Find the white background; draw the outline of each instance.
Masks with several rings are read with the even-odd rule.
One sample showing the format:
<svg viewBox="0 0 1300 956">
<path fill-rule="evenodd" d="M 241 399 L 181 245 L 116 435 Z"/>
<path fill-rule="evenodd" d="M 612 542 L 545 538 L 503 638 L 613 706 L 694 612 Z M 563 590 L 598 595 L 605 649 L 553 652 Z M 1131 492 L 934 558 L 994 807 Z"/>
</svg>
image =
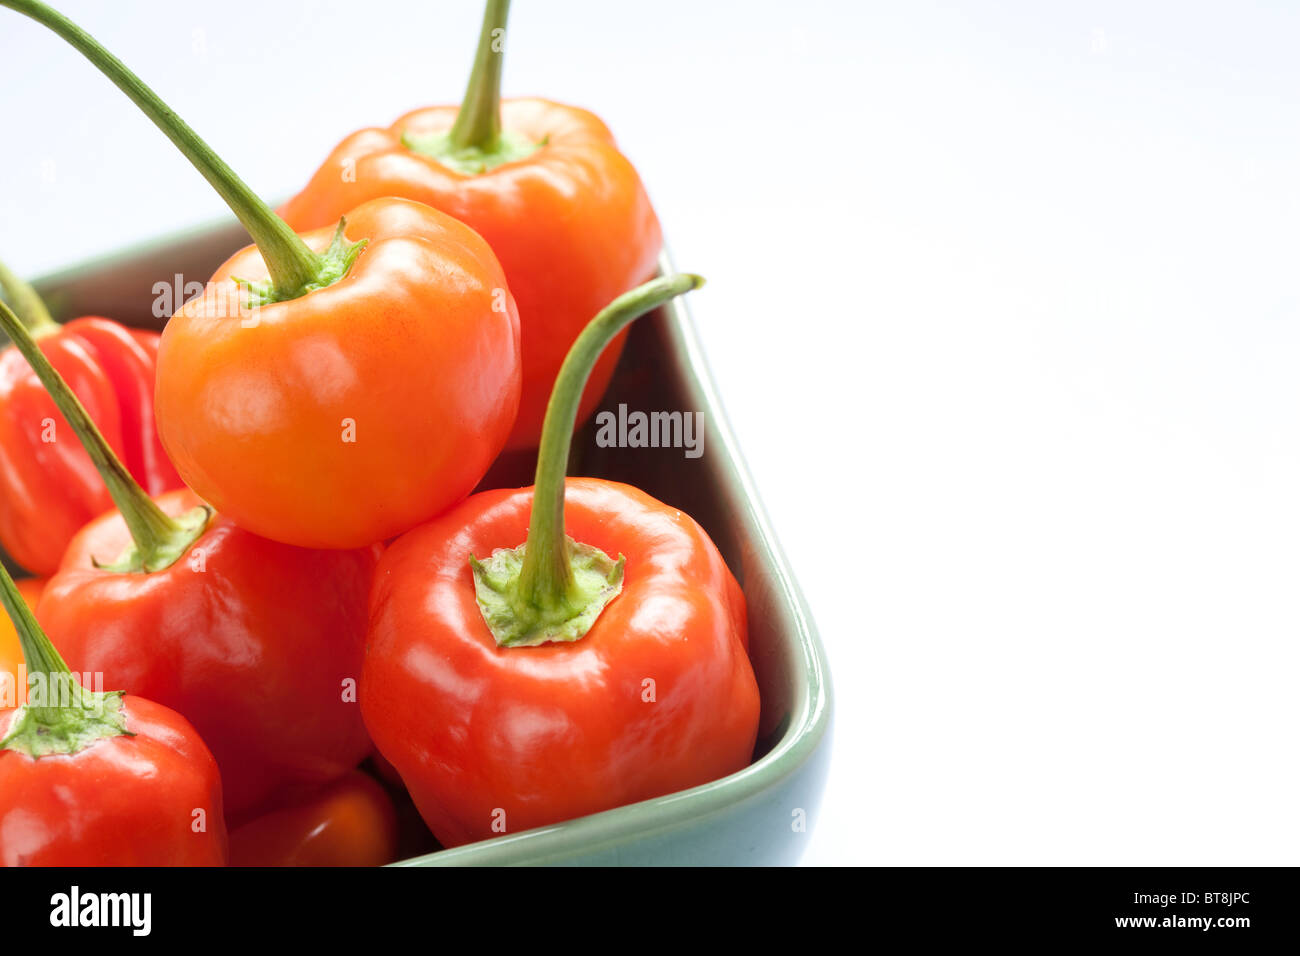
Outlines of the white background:
<svg viewBox="0 0 1300 956">
<path fill-rule="evenodd" d="M 827 643 L 837 691 L 833 774 L 806 863 L 1291 864 L 1297 863 L 1297 699 L 1300 554 L 1297 264 L 1300 260 L 1299 7 L 1282 3 L 894 3 L 517 0 L 504 90 L 583 104 L 605 117 L 648 182 L 679 264 L 711 279 L 692 304 L 734 426 Z M 478 3 L 65 1 L 63 7 L 138 70 L 265 196 L 291 194 L 345 133 L 429 103 L 459 100 L 478 29 Z M 5 143 L 0 152 L 0 256 L 28 275 L 222 214 L 219 199 L 126 100 L 50 34 L 0 10 Z"/>
</svg>

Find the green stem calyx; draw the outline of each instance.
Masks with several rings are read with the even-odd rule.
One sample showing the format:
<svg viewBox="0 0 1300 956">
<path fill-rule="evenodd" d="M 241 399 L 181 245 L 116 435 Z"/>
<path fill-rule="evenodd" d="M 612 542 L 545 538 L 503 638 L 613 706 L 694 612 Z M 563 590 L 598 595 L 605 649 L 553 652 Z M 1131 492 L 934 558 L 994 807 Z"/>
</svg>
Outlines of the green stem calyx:
<svg viewBox="0 0 1300 956">
<path fill-rule="evenodd" d="M 616 561 L 597 548 L 574 541 L 565 534 L 565 477 L 573 431 L 583 390 L 598 357 L 619 332 L 637 318 L 677 296 L 701 286 L 705 280 L 694 274 L 678 274 L 655 279 L 617 298 L 591 321 L 572 345 L 556 379 L 544 419 L 527 541 L 514 549 L 499 549 L 484 561 L 470 557 L 478 603 L 484 619 L 499 646 L 508 647 L 575 641 L 585 636 L 605 607 L 621 592 L 626 560 L 621 554 Z"/>
<path fill-rule="evenodd" d="M 27 330 L 37 337 L 56 330 L 60 327 L 50 314 L 44 302 L 34 288 L 11 271 L 4 263 L 0 261 L 0 293 Z"/>
<path fill-rule="evenodd" d="M 475 61 L 462 103 L 452 128 L 446 133 L 422 135 L 403 134 L 402 143 L 410 150 L 434 158 L 447 167 L 467 175 L 477 175 L 503 164 L 524 158 L 543 145 L 502 129 L 500 117 L 500 91 L 506 31 L 510 0 L 487 0 Z"/>
<path fill-rule="evenodd" d="M 118 573 L 152 572 L 164 569 L 177 561 L 203 533 L 212 514 L 211 509 L 201 506 L 176 519 L 166 514 L 138 484 L 110 447 L 81 403 L 41 351 L 36 341 L 9 307 L 0 302 L 0 327 L 26 359 L 75 433 L 102 478 L 132 537 L 133 545 L 116 561 L 104 569 Z"/>
<path fill-rule="evenodd" d="M 267 266 L 271 279 L 268 289 L 263 291 L 261 304 L 297 298 L 340 278 L 337 257 L 317 254 L 241 180 L 225 162 L 139 78 L 84 30 L 39 0 L 0 0 L 0 4 L 41 23 L 74 47 L 131 99 L 154 124 L 173 142 L 220 195 L 248 231 Z M 360 247 L 345 259 L 349 266 Z"/>
<path fill-rule="evenodd" d="M 12 621 L 20 641 L 29 678 L 28 701 L 13 715 L 8 732 L 0 742 L 0 750 L 12 750 L 36 759 L 49 755 L 77 753 L 100 739 L 131 734 L 126 728 L 121 692 L 98 692 L 82 687 L 38 624 L 7 571 L 0 564 L 0 603 Z"/>
</svg>

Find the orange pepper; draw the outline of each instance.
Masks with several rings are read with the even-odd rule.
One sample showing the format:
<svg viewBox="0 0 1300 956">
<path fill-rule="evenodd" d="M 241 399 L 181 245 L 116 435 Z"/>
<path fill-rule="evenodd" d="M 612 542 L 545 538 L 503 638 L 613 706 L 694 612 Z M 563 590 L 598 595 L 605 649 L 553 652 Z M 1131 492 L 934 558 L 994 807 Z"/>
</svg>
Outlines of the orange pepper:
<svg viewBox="0 0 1300 956">
<path fill-rule="evenodd" d="M 366 773 L 355 771 L 306 800 L 271 811 L 233 830 L 230 835 L 230 865 L 251 867 L 292 866 L 330 867 L 335 866 L 381 866 L 393 861 L 396 852 L 397 818 L 392 802 L 382 787 Z"/>
<path fill-rule="evenodd" d="M 462 107 L 438 106 L 411 111 L 387 128 L 367 128 L 350 135 L 337 146 L 303 190 L 280 209 L 291 227 L 301 230 L 331 225 L 350 209 L 375 197 L 398 196 L 417 200 L 454 216 L 485 237 L 499 259 L 519 308 L 523 363 L 522 396 L 518 415 L 506 446 L 507 451 L 537 448 L 550 391 L 567 352 L 591 316 L 617 296 L 653 275 L 662 244 L 660 225 L 636 169 L 619 151 L 607 126 L 589 111 L 541 99 L 500 100 L 501 42 L 509 3 L 489 0 L 474 70 Z M 599 359 L 585 388 L 578 415 L 581 422 L 595 410 L 611 379 L 625 337 L 621 334 Z"/>
<path fill-rule="evenodd" d="M 22 649 L 17 633 L 8 615 L 0 617 L 0 709 L 21 705 L 26 701 L 26 674 Z M 16 582 L 17 590 L 29 608 L 35 610 L 47 579 L 24 578 Z"/>
<path fill-rule="evenodd" d="M 345 279 L 304 297 L 261 307 L 258 328 L 248 330 L 225 306 L 237 292 L 235 279 L 257 279 L 267 275 L 256 246 L 237 253 L 212 276 L 204 293 L 177 311 L 163 333 L 156 400 L 162 438 L 180 473 L 197 493 L 237 524 L 263 537 L 308 548 L 354 548 L 392 537 L 444 511 L 471 492 L 501 449 L 514 417 L 519 395 L 518 320 L 500 268 L 484 240 L 448 216 L 406 199 L 380 199 L 353 210 L 347 218 L 347 235 L 369 243 Z M 331 229 L 305 235 L 310 244 L 326 245 Z"/>
</svg>

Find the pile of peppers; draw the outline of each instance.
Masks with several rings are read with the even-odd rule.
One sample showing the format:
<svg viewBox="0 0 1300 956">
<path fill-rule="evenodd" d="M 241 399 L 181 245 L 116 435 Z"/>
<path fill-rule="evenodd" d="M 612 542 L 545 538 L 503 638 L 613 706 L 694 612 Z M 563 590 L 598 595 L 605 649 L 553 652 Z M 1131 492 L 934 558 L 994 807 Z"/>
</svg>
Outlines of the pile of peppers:
<svg viewBox="0 0 1300 956">
<path fill-rule="evenodd" d="M 346 137 L 279 212 L 267 205 L 147 85 L 82 29 L 38 0 L 0 0 L 71 44 L 137 105 L 228 204 L 251 238 L 169 320 L 160 336 L 93 315 L 58 324 L 30 285 L 0 266 L 0 464 L 0 547 L 28 576 L 0 572 L 0 864 L 27 865 L 371 866 L 393 862 L 405 844 L 401 808 L 415 806 L 426 837 L 445 848 L 531 829 L 697 786 L 741 770 L 753 759 L 760 698 L 749 656 L 746 596 L 709 536 L 691 517 L 628 484 L 566 476 L 574 430 L 600 406 L 632 321 L 703 283 L 695 274 L 655 275 L 662 238 L 642 181 L 601 120 L 576 106 L 500 96 L 508 0 L 488 0 L 472 74 L 460 106 L 427 107 Z M 531 468 L 532 486 L 508 478 Z"/>
</svg>

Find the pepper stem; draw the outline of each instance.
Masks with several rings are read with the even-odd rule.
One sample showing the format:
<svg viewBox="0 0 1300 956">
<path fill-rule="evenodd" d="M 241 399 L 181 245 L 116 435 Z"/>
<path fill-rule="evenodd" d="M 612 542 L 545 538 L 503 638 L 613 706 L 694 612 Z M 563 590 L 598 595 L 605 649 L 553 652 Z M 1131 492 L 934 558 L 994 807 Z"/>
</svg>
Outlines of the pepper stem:
<svg viewBox="0 0 1300 956">
<path fill-rule="evenodd" d="M 137 483 L 109 445 L 79 400 L 42 352 L 32 335 L 8 306 L 0 302 L 0 327 L 27 360 L 80 441 L 103 480 L 129 531 L 134 545 L 117 563 L 107 566 L 109 570 L 124 572 L 161 570 L 175 562 L 202 533 L 211 514 L 210 508 L 201 507 L 177 519 L 167 516 Z"/>
<path fill-rule="evenodd" d="M 583 389 L 599 356 L 618 333 L 634 320 L 679 295 L 702 286 L 704 279 L 694 274 L 677 274 L 653 280 L 615 299 L 590 322 L 574 342 L 556 378 L 543 423 L 527 542 L 513 551 L 497 551 L 485 562 L 471 557 L 480 609 L 500 646 L 527 646 L 553 641 L 575 641 L 586 634 L 603 608 L 621 589 L 624 559 L 615 562 L 596 548 L 574 542 L 565 533 L 565 477 L 573 433 Z"/>
<path fill-rule="evenodd" d="M 22 596 L 7 569 L 0 563 L 0 602 L 11 621 L 18 636 L 28 674 L 70 675 L 71 671 L 38 624 L 33 613 Z"/>
<path fill-rule="evenodd" d="M 505 31 L 511 0 L 487 0 L 474 64 L 463 101 L 449 136 L 451 144 L 457 150 L 473 148 L 488 152 L 495 147 L 501 133 L 500 110 L 500 90 L 504 56 Z"/>
<path fill-rule="evenodd" d="M 281 301 L 296 298 L 329 282 L 321 281 L 329 266 L 328 257 L 315 254 L 290 227 L 238 177 L 194 131 L 182 120 L 137 76 L 86 32 L 64 16 L 38 0 L 0 0 L 0 4 L 41 23 L 76 49 L 131 99 L 178 148 L 220 195 L 247 230 L 260 251 L 271 277 L 271 292 L 263 295 L 263 301 Z"/>
<path fill-rule="evenodd" d="M 57 753 L 74 753 L 101 738 L 127 734 L 120 692 L 101 693 L 88 690 L 79 683 L 37 622 L 6 569 L 0 564 L 0 602 L 13 624 L 22 648 L 31 689 L 27 701 L 10 724 L 9 732 L 0 742 L 0 750 L 15 750 L 36 758 Z"/>
<path fill-rule="evenodd" d="M 19 318 L 28 331 L 38 336 L 57 329 L 59 324 L 53 319 L 43 301 L 34 288 L 11 271 L 4 263 L 0 261 L 0 293 Z"/>
<path fill-rule="evenodd" d="M 466 175 L 479 175 L 504 164 L 521 160 L 543 146 L 547 141 L 534 142 L 522 135 L 503 130 L 500 115 L 500 91 L 506 29 L 510 0 L 487 0 L 474 64 L 462 103 L 451 129 L 445 132 L 426 134 L 403 133 L 402 142 L 410 150 L 433 158 L 446 167 Z"/>
</svg>

